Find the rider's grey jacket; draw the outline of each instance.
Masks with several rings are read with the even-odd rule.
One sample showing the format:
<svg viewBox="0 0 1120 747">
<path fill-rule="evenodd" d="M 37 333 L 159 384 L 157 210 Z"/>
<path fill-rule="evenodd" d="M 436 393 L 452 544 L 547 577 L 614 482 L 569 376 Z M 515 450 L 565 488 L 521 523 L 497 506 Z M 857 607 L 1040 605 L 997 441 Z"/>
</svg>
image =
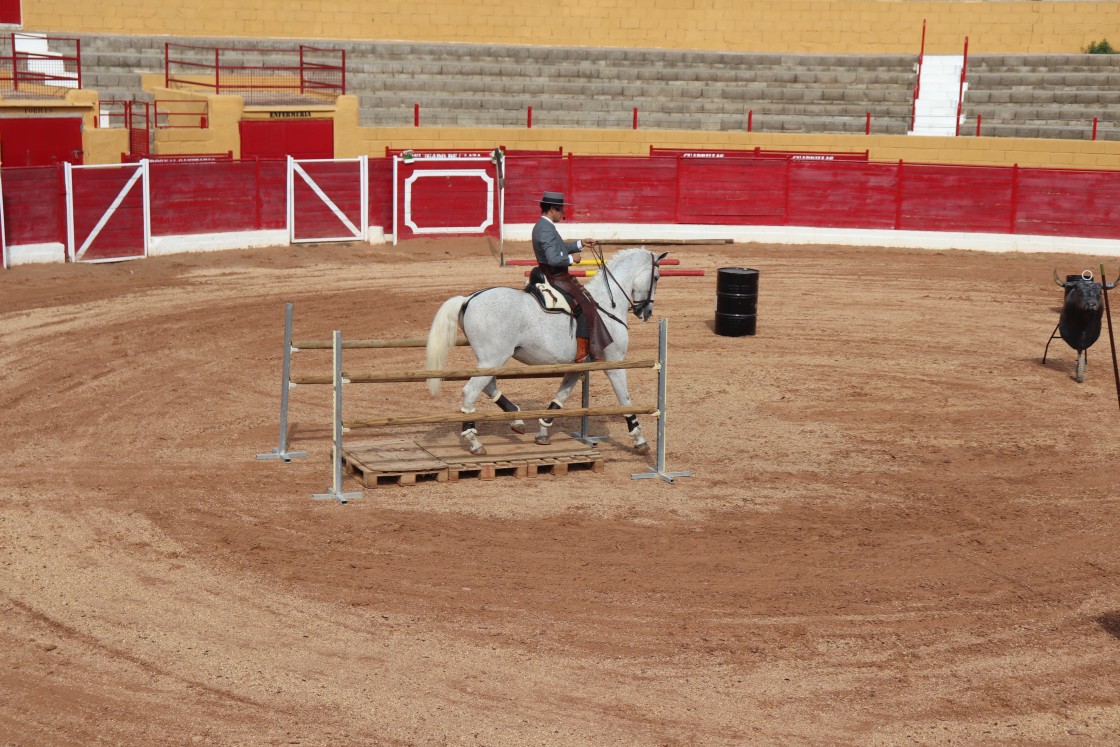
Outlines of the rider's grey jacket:
<svg viewBox="0 0 1120 747">
<path fill-rule="evenodd" d="M 571 264 L 570 254 L 581 251 L 582 247 L 582 241 L 573 241 L 565 242 L 552 221 L 542 215 L 532 229 L 532 242 L 536 259 L 539 263 L 558 268 L 565 268 Z"/>
</svg>

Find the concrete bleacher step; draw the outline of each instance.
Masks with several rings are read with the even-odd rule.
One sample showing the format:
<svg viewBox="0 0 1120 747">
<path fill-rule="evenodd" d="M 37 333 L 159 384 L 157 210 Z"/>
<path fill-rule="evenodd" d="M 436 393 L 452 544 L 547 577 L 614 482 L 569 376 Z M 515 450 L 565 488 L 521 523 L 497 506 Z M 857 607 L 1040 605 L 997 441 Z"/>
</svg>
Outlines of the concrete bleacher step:
<svg viewBox="0 0 1120 747">
<path fill-rule="evenodd" d="M 846 104 L 889 104 L 910 105 L 910 96 L 891 91 L 844 88 L 804 87 L 788 88 L 763 86 L 727 87 L 680 83 L 645 84 L 545 82 L 533 83 L 475 79 L 470 80 L 448 77 L 402 78 L 379 79 L 350 76 L 349 81 L 356 89 L 389 93 L 448 94 L 493 96 L 518 96 L 528 98 L 624 98 L 636 101 L 654 99 L 707 99 L 737 101 L 786 101 Z"/>
<path fill-rule="evenodd" d="M 587 127 L 589 122 L 631 123 L 631 108 L 639 108 L 642 127 L 742 129 L 747 111 L 772 119 L 784 131 L 863 131 L 866 112 L 871 111 L 876 131 L 905 131 L 917 57 L 910 55 L 805 55 L 610 48 L 538 47 L 512 45 L 337 41 L 315 40 L 309 46 L 346 51 L 349 92 L 359 97 L 362 124 L 411 123 L 413 104 L 421 104 L 425 122 L 453 126 L 523 126 L 530 105 L 540 118 L 554 108 L 573 109 L 573 114 L 553 117 L 558 126 Z M 82 35 L 86 85 L 107 98 L 141 99 L 140 72 L 163 72 L 165 36 Z M 175 38 L 175 44 L 222 49 L 224 62 L 272 60 L 268 52 L 295 49 L 298 39 Z"/>
<path fill-rule="evenodd" d="M 1120 104 L 1120 55 L 1049 54 L 1045 55 L 977 55 L 969 59 L 969 90 L 964 102 L 966 122 L 961 128 L 974 135 L 977 118 L 981 120 L 981 135 L 986 136 L 1091 139 L 1093 117 L 1098 119 L 1098 139 L 1120 140 L 1115 112 Z"/>
<path fill-rule="evenodd" d="M 989 124 L 986 120 L 982 123 L 981 136 L 989 137 L 1037 138 L 1075 140 L 1092 140 L 1092 127 L 1074 127 L 1066 125 L 1056 125 L 1034 124 L 1029 125 Z M 1120 126 L 1114 125 L 1110 127 L 1098 127 L 1097 140 L 1120 140 Z M 960 136 L 975 136 L 975 123 L 971 122 L 969 127 L 962 126 Z"/>
</svg>

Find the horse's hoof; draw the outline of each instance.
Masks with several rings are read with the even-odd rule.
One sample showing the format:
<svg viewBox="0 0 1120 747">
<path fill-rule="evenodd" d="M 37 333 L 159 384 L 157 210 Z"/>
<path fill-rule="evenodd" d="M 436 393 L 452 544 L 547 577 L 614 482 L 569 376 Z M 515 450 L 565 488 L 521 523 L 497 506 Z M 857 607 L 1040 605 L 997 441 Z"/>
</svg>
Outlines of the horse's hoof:
<svg viewBox="0 0 1120 747">
<path fill-rule="evenodd" d="M 645 455 L 649 454 L 651 450 L 648 442 L 643 442 L 643 443 L 636 445 L 635 449 L 638 454 Z"/>
<path fill-rule="evenodd" d="M 526 430 L 525 425 L 523 421 L 514 421 L 509 425 L 512 431 L 518 434 L 525 434 Z"/>
<path fill-rule="evenodd" d="M 551 445 L 551 440 L 549 436 L 537 436 L 535 439 L 535 443 L 539 445 Z"/>
<path fill-rule="evenodd" d="M 472 446 L 469 450 L 471 454 L 477 456 L 486 455 L 486 450 L 484 446 L 480 445 L 477 448 Z"/>
</svg>

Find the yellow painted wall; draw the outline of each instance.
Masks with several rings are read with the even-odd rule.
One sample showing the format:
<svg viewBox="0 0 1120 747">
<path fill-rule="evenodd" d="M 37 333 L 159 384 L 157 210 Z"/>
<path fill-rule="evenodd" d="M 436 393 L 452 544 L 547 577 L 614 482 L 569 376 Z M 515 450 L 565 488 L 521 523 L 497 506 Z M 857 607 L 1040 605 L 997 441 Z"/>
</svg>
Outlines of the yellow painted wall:
<svg viewBox="0 0 1120 747">
<path fill-rule="evenodd" d="M 386 148 L 483 150 L 502 145 L 508 149 L 553 150 L 562 145 L 565 153 L 594 154 L 647 155 L 652 147 L 711 149 L 754 149 L 825 151 L 868 151 L 870 160 L 941 163 L 1120 169 L 1120 142 L 1001 138 L 829 135 L 766 133 L 724 133 L 677 131 L 469 128 L 347 128 L 343 121 L 336 120 L 336 157 L 349 157 L 359 155 L 383 156 Z"/>
<path fill-rule="evenodd" d="M 724 132 L 645 130 L 601 130 L 526 128 L 361 127 L 359 121 L 359 99 L 355 96 L 338 97 L 335 112 L 335 157 L 383 156 L 386 149 L 489 150 L 501 145 L 511 150 L 554 150 L 562 146 L 564 153 L 616 155 L 646 155 L 652 147 L 710 149 L 754 149 L 826 151 L 868 151 L 870 160 L 942 163 L 1120 169 L 1120 142 L 999 138 Z M 233 152 L 235 159 L 240 157 L 239 124 L 242 118 L 267 117 L 267 112 L 246 110 L 239 96 L 194 95 L 209 102 L 209 126 L 204 129 L 157 129 L 153 152 L 159 155 Z M 146 89 L 158 99 L 186 98 L 191 95 L 150 85 Z M 119 160 L 119 150 L 110 154 L 109 164 Z M 144 76 L 149 82 L 163 81 L 159 76 Z"/>
<path fill-rule="evenodd" d="M 1111 34 L 1120 43 L 1120 2 L 1076 1 L 941 2 L 935 1 L 835 0 L 566 0 L 561 3 L 536 3 L 523 0 L 489 0 L 484 5 L 471 0 L 157 0 L 80 0 L 23 0 L 23 29 L 62 32 L 311 39 L 365 39 L 608 47 L 627 47 L 813 53 L 918 53 L 923 20 L 927 20 L 927 53 L 960 53 L 967 34 L 971 53 L 1072 53 Z"/>
</svg>

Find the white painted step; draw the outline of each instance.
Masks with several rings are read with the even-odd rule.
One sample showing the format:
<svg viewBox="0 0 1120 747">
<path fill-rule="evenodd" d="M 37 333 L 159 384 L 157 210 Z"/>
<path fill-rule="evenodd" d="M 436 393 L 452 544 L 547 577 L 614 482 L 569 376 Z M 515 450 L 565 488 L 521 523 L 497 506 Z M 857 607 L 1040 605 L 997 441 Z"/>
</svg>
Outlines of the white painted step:
<svg viewBox="0 0 1120 747">
<path fill-rule="evenodd" d="M 963 55 L 926 55 L 921 66 L 919 82 L 919 96 L 915 103 L 913 129 L 908 133 L 912 135 L 951 136 L 956 135 L 959 97 L 962 92 L 960 86 L 960 76 L 964 62 Z"/>
</svg>

